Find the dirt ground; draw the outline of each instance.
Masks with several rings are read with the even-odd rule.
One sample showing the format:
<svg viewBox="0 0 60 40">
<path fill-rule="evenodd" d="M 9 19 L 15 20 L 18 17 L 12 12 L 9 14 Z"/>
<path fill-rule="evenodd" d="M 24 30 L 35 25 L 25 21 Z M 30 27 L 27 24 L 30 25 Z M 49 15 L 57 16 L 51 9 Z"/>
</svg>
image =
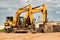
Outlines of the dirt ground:
<svg viewBox="0 0 60 40">
<path fill-rule="evenodd" d="M 60 32 L 55 32 L 57 33 L 38 33 L 34 34 L 30 33 L 0 33 L 0 40 L 60 40 Z"/>
</svg>

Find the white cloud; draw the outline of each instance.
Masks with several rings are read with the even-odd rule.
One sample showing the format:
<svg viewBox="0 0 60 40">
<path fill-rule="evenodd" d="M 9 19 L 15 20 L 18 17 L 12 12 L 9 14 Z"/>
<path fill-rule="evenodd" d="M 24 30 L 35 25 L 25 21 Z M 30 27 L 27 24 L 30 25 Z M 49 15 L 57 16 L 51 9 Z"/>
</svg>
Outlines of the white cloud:
<svg viewBox="0 0 60 40">
<path fill-rule="evenodd" d="M 9 8 L 13 8 L 11 7 L 15 8 L 19 8 L 24 7 L 27 3 L 26 2 L 22 2 L 21 0 L 20 1 L 16 0 L 18 1 L 14 0 L 15 1 L 11 0 L 13 1 L 8 0 L 6 1 L 0 1 L 0 7 Z"/>
<path fill-rule="evenodd" d="M 4 26 L 0 26 L 0 30 L 4 29 Z"/>
<path fill-rule="evenodd" d="M 20 1 L 27 2 L 32 2 L 34 0 L 22 0 Z"/>
<path fill-rule="evenodd" d="M 53 11 L 55 9 L 50 8 L 46 10 L 50 11 Z"/>
<path fill-rule="evenodd" d="M 60 8 L 60 4 L 58 4 L 54 6 L 57 8 Z"/>
<path fill-rule="evenodd" d="M 57 14 L 60 14 L 60 11 L 56 11 Z"/>
<path fill-rule="evenodd" d="M 12 4 L 7 3 L 9 2 L 2 3 L 4 2 L 0 2 L 0 7 L 8 8 L 13 7 L 19 7 L 19 5 L 15 4 L 16 5 Z"/>
<path fill-rule="evenodd" d="M 22 0 L 20 1 L 26 2 L 29 0 Z"/>
<path fill-rule="evenodd" d="M 45 0 L 48 2 L 52 2 L 52 0 Z"/>
</svg>

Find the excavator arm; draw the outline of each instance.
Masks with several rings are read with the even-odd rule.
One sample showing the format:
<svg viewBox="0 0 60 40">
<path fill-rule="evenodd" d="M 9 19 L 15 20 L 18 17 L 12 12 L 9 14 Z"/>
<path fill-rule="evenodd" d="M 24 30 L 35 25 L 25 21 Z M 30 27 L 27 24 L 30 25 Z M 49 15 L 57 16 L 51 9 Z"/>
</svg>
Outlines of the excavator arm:
<svg viewBox="0 0 60 40">
<path fill-rule="evenodd" d="M 27 12 L 30 13 L 32 9 L 31 5 L 29 3 L 29 5 L 19 9 L 16 13 L 15 18 L 14 16 L 13 22 L 15 25 L 16 26 L 17 26 L 19 21 L 19 17 L 21 13 L 29 11 Z"/>
<path fill-rule="evenodd" d="M 45 4 L 42 5 L 42 8 L 39 8 L 40 6 L 32 8 L 32 7 L 29 3 L 28 7 L 29 5 L 28 9 L 26 5 L 24 8 L 20 8 L 16 13 L 16 17 L 15 15 L 13 22 L 15 25 L 18 25 L 19 19 L 19 15 L 22 13 L 27 11 L 27 13 L 25 17 L 24 16 L 25 20 L 29 15 L 31 25 L 33 22 L 33 14 L 37 13 L 38 12 L 42 12 L 42 20 L 44 24 L 47 20 L 47 9 Z"/>
<path fill-rule="evenodd" d="M 45 4 L 44 5 L 43 3 L 42 8 L 33 9 L 32 12 L 32 14 L 40 12 L 42 12 L 42 21 L 43 23 L 47 22 L 47 8 Z"/>
<path fill-rule="evenodd" d="M 32 6 L 30 5 L 31 8 L 29 9 L 27 14 L 25 15 L 25 19 L 29 18 L 28 17 L 29 15 L 31 25 L 33 22 L 33 14 L 40 12 L 42 12 L 42 22 L 45 23 L 47 22 L 47 8 L 45 4 L 43 4 L 41 9 L 40 6 L 32 8 Z"/>
<path fill-rule="evenodd" d="M 31 24 L 33 23 L 32 20 L 33 22 L 32 18 L 33 20 L 32 9 L 32 5 L 29 5 L 29 10 L 28 10 L 26 15 L 24 17 L 25 21 L 24 19 L 24 24 L 32 25 Z"/>
<path fill-rule="evenodd" d="M 14 18 L 13 23 L 16 25 L 18 25 L 18 22 L 19 20 L 18 21 L 20 14 L 27 11 L 26 9 L 19 9 L 17 12 L 15 17 Z"/>
<path fill-rule="evenodd" d="M 34 14 L 40 12 L 42 12 L 42 9 L 40 8 L 38 9 L 33 9 L 32 12 Z"/>
</svg>

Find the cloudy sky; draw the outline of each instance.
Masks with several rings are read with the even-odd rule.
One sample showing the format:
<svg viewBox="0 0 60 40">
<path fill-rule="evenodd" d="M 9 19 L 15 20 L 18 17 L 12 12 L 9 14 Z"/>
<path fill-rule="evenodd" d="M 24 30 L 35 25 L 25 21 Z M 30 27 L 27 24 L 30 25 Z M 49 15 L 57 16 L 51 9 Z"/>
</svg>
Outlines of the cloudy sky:
<svg viewBox="0 0 60 40">
<path fill-rule="evenodd" d="M 23 7 L 29 4 L 32 4 L 33 7 L 39 6 L 43 4 L 46 4 L 48 9 L 48 16 L 47 14 L 48 20 L 60 21 L 60 0 L 0 0 L 0 25 L 3 25 L 5 21 L 7 16 L 13 16 L 14 17 L 16 12 L 17 12 L 18 9 Z M 40 21 L 42 17 L 42 15 L 39 11 L 39 13 L 34 14 L 34 16 L 38 21 L 38 16 L 40 16 Z M 20 15 L 22 16 L 26 15 L 24 14 L 24 13 Z"/>
</svg>

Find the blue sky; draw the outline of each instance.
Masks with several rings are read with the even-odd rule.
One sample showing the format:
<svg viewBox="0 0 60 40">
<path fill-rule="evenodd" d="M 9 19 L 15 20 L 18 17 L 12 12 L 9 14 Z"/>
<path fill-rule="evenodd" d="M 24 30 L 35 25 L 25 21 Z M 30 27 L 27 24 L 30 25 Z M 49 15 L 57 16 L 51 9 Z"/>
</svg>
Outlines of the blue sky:
<svg viewBox="0 0 60 40">
<path fill-rule="evenodd" d="M 17 12 L 18 9 L 23 7 L 29 4 L 32 4 L 33 7 L 39 6 L 43 4 L 46 4 L 48 9 L 48 15 L 47 16 L 48 20 L 60 21 L 60 0 L 0 0 L 0 25 L 3 25 L 5 21 L 7 16 L 13 16 L 14 17 L 16 12 Z M 34 16 L 38 21 L 38 16 L 40 16 L 40 21 L 42 17 L 42 15 L 39 11 L 39 13 L 34 14 Z M 20 15 L 23 16 L 26 14 L 24 13 L 22 14 Z"/>
</svg>

